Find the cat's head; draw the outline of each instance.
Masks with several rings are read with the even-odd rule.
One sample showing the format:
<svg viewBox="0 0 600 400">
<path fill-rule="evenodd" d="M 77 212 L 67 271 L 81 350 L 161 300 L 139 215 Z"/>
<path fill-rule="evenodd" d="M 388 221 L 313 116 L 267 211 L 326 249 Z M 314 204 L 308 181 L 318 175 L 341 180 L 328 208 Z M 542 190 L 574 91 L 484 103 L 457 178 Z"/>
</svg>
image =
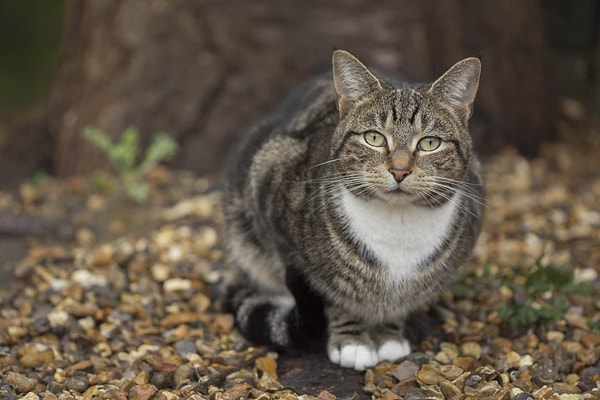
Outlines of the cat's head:
<svg viewBox="0 0 600 400">
<path fill-rule="evenodd" d="M 433 83 L 419 87 L 394 87 L 376 77 L 356 58 L 346 51 L 336 50 L 333 55 L 333 74 L 340 120 L 333 138 L 331 158 L 335 160 L 336 175 L 353 194 L 366 199 L 378 198 L 393 204 L 417 203 L 423 205 L 434 205 L 442 203 L 450 197 L 462 182 L 472 161 L 472 144 L 467 125 L 478 86 L 481 64 L 477 58 L 467 58 L 457 63 Z"/>
</svg>

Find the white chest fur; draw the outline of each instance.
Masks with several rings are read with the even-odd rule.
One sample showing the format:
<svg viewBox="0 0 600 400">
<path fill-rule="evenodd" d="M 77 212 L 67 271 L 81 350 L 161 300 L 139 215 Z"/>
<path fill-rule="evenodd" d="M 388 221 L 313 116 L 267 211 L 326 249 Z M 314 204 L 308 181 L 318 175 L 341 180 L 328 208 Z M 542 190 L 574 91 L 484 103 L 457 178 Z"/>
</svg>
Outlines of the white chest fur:
<svg viewBox="0 0 600 400">
<path fill-rule="evenodd" d="M 421 207 L 415 205 L 393 206 L 378 200 L 365 201 L 344 190 L 341 199 L 348 221 L 350 229 L 354 237 L 366 245 L 387 269 L 387 278 L 394 282 L 402 281 L 411 277 L 419 265 L 439 248 L 448 234 L 458 207 L 460 193 L 441 207 L 433 209 Z"/>
</svg>

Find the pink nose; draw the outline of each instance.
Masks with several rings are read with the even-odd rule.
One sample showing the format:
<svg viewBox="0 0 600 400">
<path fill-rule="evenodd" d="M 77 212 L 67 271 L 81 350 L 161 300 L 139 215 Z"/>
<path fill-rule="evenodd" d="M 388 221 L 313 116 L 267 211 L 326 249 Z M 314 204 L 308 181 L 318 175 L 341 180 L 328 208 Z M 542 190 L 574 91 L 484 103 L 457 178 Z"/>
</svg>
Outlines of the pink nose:
<svg viewBox="0 0 600 400">
<path fill-rule="evenodd" d="M 393 175 L 395 180 L 399 183 L 403 181 L 406 177 L 407 176 L 411 174 L 411 171 L 407 168 L 401 168 L 393 167 L 389 169 L 389 172 Z"/>
</svg>

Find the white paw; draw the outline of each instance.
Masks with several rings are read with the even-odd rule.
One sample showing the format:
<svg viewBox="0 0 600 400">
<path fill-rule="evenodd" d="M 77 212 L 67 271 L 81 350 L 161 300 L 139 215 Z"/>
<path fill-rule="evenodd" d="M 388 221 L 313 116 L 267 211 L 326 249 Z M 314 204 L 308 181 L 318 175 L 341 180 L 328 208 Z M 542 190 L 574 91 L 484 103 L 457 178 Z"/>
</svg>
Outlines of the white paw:
<svg viewBox="0 0 600 400">
<path fill-rule="evenodd" d="M 341 366 L 358 370 L 363 370 L 369 367 L 375 366 L 379 360 L 376 352 L 370 346 L 355 344 L 343 345 L 341 348 L 334 348 L 329 350 L 329 357 L 332 362 Z"/>
<path fill-rule="evenodd" d="M 409 342 L 405 338 L 400 341 L 396 340 L 390 340 L 381 345 L 377 351 L 377 355 L 380 360 L 388 360 L 393 362 L 397 360 L 410 354 L 411 350 Z"/>
</svg>

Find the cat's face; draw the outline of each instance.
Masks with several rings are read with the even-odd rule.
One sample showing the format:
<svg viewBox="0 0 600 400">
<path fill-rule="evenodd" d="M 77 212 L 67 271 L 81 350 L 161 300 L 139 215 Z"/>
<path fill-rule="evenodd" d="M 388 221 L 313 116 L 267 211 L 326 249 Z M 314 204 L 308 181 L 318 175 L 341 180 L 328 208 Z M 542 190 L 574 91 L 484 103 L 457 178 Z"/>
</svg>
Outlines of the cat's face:
<svg viewBox="0 0 600 400">
<path fill-rule="evenodd" d="M 437 81 L 430 85 L 418 89 L 394 88 L 380 82 L 357 60 L 346 51 L 336 56 L 334 52 L 334 75 L 341 118 L 335 134 L 332 146 L 332 157 L 335 161 L 336 176 L 354 195 L 367 199 L 377 198 L 393 204 L 415 203 L 426 206 L 438 205 L 451 198 L 457 188 L 461 187 L 472 156 L 472 143 L 466 127 L 479 78 L 479 62 L 475 59 L 467 59 L 456 65 Z"/>
</svg>

